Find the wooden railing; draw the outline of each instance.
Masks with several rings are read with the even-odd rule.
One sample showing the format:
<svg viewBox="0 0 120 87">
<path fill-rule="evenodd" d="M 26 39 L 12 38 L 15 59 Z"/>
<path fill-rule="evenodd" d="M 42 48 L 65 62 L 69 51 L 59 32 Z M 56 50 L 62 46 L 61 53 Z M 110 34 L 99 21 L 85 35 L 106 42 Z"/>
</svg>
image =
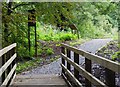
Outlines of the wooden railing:
<svg viewBox="0 0 120 87">
<path fill-rule="evenodd" d="M 80 87 L 84 86 L 88 87 L 92 87 L 93 84 L 96 87 L 108 87 L 106 86 L 111 87 L 116 87 L 115 84 L 115 72 L 120 73 L 120 64 L 116 62 L 110 60 L 96 55 L 77 48 L 70 46 L 66 44 L 60 44 L 62 45 L 61 48 L 62 64 L 61 63 L 62 69 L 62 75 L 66 80 L 69 84 L 70 86 L 75 87 Z M 92 75 L 92 62 L 98 63 L 99 64 L 105 68 L 105 82 L 100 81 L 99 79 Z M 84 56 L 85 60 L 85 68 L 82 68 L 79 64 L 79 55 Z M 79 75 L 82 74 L 85 78 L 85 84 L 82 84 L 79 78 L 80 78 Z M 74 52 L 74 62 L 71 58 L 71 51 Z M 73 72 L 71 70 L 71 66 L 75 67 L 74 68 L 74 75 Z"/>
<path fill-rule="evenodd" d="M 2 86 L 6 87 L 10 85 L 13 80 L 13 78 L 14 78 L 16 74 L 15 71 L 16 67 L 15 60 L 16 56 L 17 56 L 15 52 L 16 43 L 13 44 L 4 48 L 0 50 L 0 58 L 2 58 L 2 67 L 0 67 L 0 78 L 2 78 L 2 82 L 1 87 L 4 87 Z"/>
</svg>

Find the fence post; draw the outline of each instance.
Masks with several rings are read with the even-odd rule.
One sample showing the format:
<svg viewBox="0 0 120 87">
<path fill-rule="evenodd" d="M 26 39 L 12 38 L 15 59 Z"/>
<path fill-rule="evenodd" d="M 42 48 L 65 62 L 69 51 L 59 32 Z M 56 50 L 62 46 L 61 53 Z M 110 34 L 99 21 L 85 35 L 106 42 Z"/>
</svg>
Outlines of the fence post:
<svg viewBox="0 0 120 87">
<path fill-rule="evenodd" d="M 91 60 L 90 60 L 86 58 L 85 59 L 85 70 L 89 72 L 90 74 L 91 72 Z M 91 87 L 91 82 L 87 79 L 85 77 L 85 84 L 87 87 Z"/>
<path fill-rule="evenodd" d="M 70 58 L 71 56 L 70 50 L 67 49 L 67 57 Z M 71 68 L 69 63 L 67 61 L 67 68 L 70 72 L 71 70 Z"/>
<path fill-rule="evenodd" d="M 105 77 L 106 85 L 108 85 L 110 87 L 116 87 L 115 84 L 115 72 L 112 71 L 112 70 L 105 68 Z"/>
<path fill-rule="evenodd" d="M 5 55 L 6 57 L 5 53 L 2 57 L 2 67 L 5 63 Z M 2 75 L 2 84 L 4 82 L 5 78 L 5 70 L 4 73 Z"/>
<path fill-rule="evenodd" d="M 11 52 L 11 55 L 14 55 L 15 53 L 15 47 L 14 47 Z M 16 58 L 12 63 L 12 67 L 13 67 L 16 61 Z"/>
<path fill-rule="evenodd" d="M 6 55 L 6 62 L 10 59 L 11 55 L 10 52 L 11 54 L 11 50 L 7 52 Z M 11 69 L 11 63 L 6 70 L 7 70 L 6 74 L 8 75 Z"/>
<path fill-rule="evenodd" d="M 65 48 L 63 47 L 61 47 L 61 53 L 65 54 Z M 62 64 L 65 65 L 65 61 L 62 57 Z M 65 74 L 64 70 L 62 68 L 62 73 Z"/>
<path fill-rule="evenodd" d="M 79 66 L 79 54 L 78 54 L 74 52 L 74 62 L 78 64 Z M 78 81 L 79 79 L 79 71 L 74 68 L 74 76 L 75 76 Z"/>
</svg>

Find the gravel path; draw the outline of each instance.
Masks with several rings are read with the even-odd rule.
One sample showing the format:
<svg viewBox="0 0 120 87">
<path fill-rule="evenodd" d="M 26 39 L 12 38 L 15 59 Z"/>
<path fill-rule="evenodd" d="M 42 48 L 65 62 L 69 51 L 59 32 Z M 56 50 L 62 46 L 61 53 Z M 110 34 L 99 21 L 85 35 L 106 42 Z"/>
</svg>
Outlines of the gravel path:
<svg viewBox="0 0 120 87">
<path fill-rule="evenodd" d="M 61 64 L 61 59 L 59 59 L 47 65 L 43 65 L 42 67 L 38 67 L 30 71 L 24 72 L 23 71 L 22 75 L 32 75 L 36 74 L 34 75 L 39 74 L 60 74 L 61 73 L 61 69 L 60 62 Z M 92 40 L 87 42 L 79 46 L 78 47 L 78 48 L 89 52 L 94 53 L 100 48 L 107 44 L 107 43 L 111 41 L 111 39 L 94 39 Z M 80 64 L 83 64 L 84 62 L 84 58 L 80 56 Z M 72 59 L 73 61 L 73 56 L 74 56 L 72 51 L 71 53 Z"/>
</svg>

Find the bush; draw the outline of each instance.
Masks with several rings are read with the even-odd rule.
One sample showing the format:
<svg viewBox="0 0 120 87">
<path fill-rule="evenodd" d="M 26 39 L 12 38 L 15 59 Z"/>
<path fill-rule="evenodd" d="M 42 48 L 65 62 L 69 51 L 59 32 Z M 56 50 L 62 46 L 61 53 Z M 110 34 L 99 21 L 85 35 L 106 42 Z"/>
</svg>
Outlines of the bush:
<svg viewBox="0 0 120 87">
<path fill-rule="evenodd" d="M 120 60 L 120 51 L 116 52 L 112 55 L 112 60 Z"/>
<path fill-rule="evenodd" d="M 49 55 L 53 54 L 54 52 L 52 48 L 48 48 L 46 51 L 46 54 Z"/>
<path fill-rule="evenodd" d="M 55 30 L 55 29 L 49 28 L 49 26 L 48 26 L 48 29 L 43 30 L 43 29 L 39 29 L 38 32 L 41 32 L 38 34 L 39 36 L 38 37 L 40 40 L 44 40 L 44 41 L 68 41 L 68 40 L 74 40 L 74 39 L 77 39 L 77 35 L 73 34 L 70 31 L 65 32 L 65 31 Z M 42 33 L 41 33 L 42 32 Z"/>
<path fill-rule="evenodd" d="M 67 41 L 76 39 L 77 37 L 77 36 L 71 33 L 62 33 L 59 38 L 59 40 L 63 41 Z"/>
</svg>

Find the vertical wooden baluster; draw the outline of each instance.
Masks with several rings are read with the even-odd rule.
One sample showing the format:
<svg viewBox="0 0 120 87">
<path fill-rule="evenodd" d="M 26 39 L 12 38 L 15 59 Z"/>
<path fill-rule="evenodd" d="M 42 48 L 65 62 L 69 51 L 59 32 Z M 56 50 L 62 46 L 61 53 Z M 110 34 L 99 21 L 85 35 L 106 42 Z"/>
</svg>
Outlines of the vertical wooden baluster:
<svg viewBox="0 0 120 87">
<path fill-rule="evenodd" d="M 105 69 L 105 75 L 106 85 L 108 85 L 110 87 L 116 87 L 115 84 L 115 72 L 112 71 L 106 68 Z"/>
<path fill-rule="evenodd" d="M 65 54 L 65 48 L 63 47 L 61 47 L 61 53 Z M 65 61 L 62 57 L 62 64 L 65 65 Z M 65 74 L 64 70 L 62 68 L 62 73 Z"/>
<path fill-rule="evenodd" d="M 74 53 L 74 62 L 78 64 L 79 66 L 79 54 Z M 74 76 L 77 77 L 75 78 L 79 80 L 79 71 L 74 68 Z"/>
<path fill-rule="evenodd" d="M 5 59 L 6 55 L 4 54 L 2 57 L 2 67 L 5 63 Z M 2 84 L 4 82 L 5 78 L 5 70 L 4 73 L 2 75 Z"/>
<path fill-rule="evenodd" d="M 70 50 L 67 49 L 66 52 L 67 50 L 67 57 L 70 58 L 71 54 L 70 55 Z M 67 68 L 70 72 L 71 70 L 71 68 L 69 63 L 67 61 Z M 68 80 L 71 82 L 71 78 L 67 75 L 66 75 Z"/>
<path fill-rule="evenodd" d="M 91 60 L 90 60 L 86 58 L 85 59 L 85 70 L 89 72 L 90 74 L 91 72 Z M 85 79 L 85 83 L 86 87 L 91 87 L 91 82 L 87 79 Z"/>
<path fill-rule="evenodd" d="M 71 56 L 70 50 L 67 49 L 67 57 L 70 58 Z M 71 70 L 71 68 L 69 63 L 67 61 L 67 68 L 70 72 Z"/>
<path fill-rule="evenodd" d="M 11 53 L 12 55 L 12 57 L 15 53 L 15 48 L 13 48 Z M 16 58 L 12 63 L 12 68 L 14 66 Z"/>
<path fill-rule="evenodd" d="M 7 52 L 6 55 L 6 63 L 10 58 L 10 52 L 11 50 Z M 8 75 L 11 69 L 11 63 L 6 70 L 6 74 Z"/>
</svg>

